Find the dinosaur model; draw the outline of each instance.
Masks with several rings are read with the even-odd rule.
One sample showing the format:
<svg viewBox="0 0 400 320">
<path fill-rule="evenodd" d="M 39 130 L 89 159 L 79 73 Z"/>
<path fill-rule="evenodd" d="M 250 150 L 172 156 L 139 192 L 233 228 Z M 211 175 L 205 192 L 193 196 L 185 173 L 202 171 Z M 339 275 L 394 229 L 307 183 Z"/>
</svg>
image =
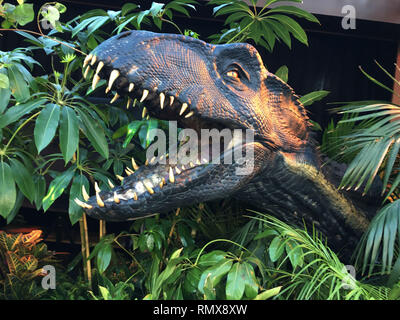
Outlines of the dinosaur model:
<svg viewBox="0 0 400 320">
<path fill-rule="evenodd" d="M 134 159 L 121 185 L 107 191 L 102 191 L 95 185 L 96 195 L 91 197 L 83 190 L 85 202 L 75 199 L 89 216 L 110 221 L 124 221 L 157 213 L 164 213 L 181 206 L 229 197 L 236 198 L 264 211 L 268 209 L 287 222 L 300 224 L 313 225 L 327 237 L 330 244 L 339 249 L 354 245 L 369 224 L 368 216 L 356 207 L 347 197 L 340 193 L 321 168 L 321 158 L 313 141 L 306 111 L 291 88 L 275 75 L 267 71 L 257 50 L 252 45 L 240 43 L 235 44 L 215 45 L 186 36 L 171 34 L 161 34 L 144 31 L 128 31 L 113 37 L 100 44 L 84 61 L 85 77 L 93 70 L 93 89 L 102 77 L 108 80 L 106 92 L 114 92 L 113 103 L 119 96 L 129 96 L 128 107 L 132 98 L 146 103 L 145 113 L 159 119 L 177 121 L 180 128 L 191 128 L 198 132 L 203 128 L 233 129 L 246 129 L 254 132 L 254 141 L 248 143 L 243 139 L 239 143 L 246 147 L 251 146 L 254 153 L 252 174 L 239 175 L 235 172 L 239 165 L 234 161 L 230 164 L 221 163 L 216 164 L 198 159 L 188 165 L 168 162 L 167 156 L 160 156 L 167 160 L 165 164 L 149 162 L 139 167 Z"/>
</svg>

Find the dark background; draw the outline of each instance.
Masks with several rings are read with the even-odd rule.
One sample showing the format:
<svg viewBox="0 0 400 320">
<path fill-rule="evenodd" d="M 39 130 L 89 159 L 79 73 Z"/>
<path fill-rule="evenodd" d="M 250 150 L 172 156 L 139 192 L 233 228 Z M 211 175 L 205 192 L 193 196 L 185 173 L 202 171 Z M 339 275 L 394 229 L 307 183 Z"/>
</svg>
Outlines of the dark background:
<svg viewBox="0 0 400 320">
<path fill-rule="evenodd" d="M 361 20 L 357 20 L 357 30 L 345 30 L 341 28 L 341 18 L 337 17 L 317 15 L 322 25 L 310 23 L 302 19 L 296 19 L 305 29 L 309 38 L 309 48 L 293 38 L 291 51 L 285 44 L 277 43 L 273 53 L 258 48 L 268 71 L 275 72 L 281 65 L 287 65 L 289 69 L 289 83 L 298 95 L 303 95 L 316 90 L 327 90 L 331 92 L 328 97 L 308 108 L 311 119 L 318 122 L 324 128 L 332 117 L 328 110 L 333 107 L 328 103 L 361 100 L 391 100 L 391 93 L 379 87 L 362 75 L 359 66 L 391 88 L 393 84 L 374 62 L 376 60 L 394 75 L 398 46 L 400 38 L 400 24 L 392 24 Z M 70 241 L 76 232 L 77 224 L 72 231 L 69 221 L 67 211 L 68 197 L 61 197 L 46 214 L 38 213 L 27 206 L 21 210 L 26 222 L 31 225 L 48 226 L 47 233 L 58 235 L 54 240 L 59 244 L 63 241 Z M 197 12 L 191 11 L 192 18 L 177 14 L 173 20 L 183 29 L 190 29 L 200 34 L 200 38 L 207 41 L 208 36 L 217 32 L 223 27 L 223 19 L 212 18 L 212 6 L 207 6 L 204 1 L 198 1 L 202 3 Z M 92 9 L 103 8 L 101 9 L 119 10 L 126 1 L 115 0 L 111 1 L 79 1 L 59 1 L 67 6 L 67 12 L 61 16 L 62 21 L 67 21 Z M 27 45 L 20 36 L 11 32 L 4 32 L 0 39 L 0 50 L 4 51 Z M 45 66 L 49 64 L 50 58 L 41 52 L 36 58 Z M 133 1 L 141 4 L 143 9 L 148 9 L 152 1 Z M 36 10 L 47 1 L 34 1 Z M 24 27 L 35 31 L 37 26 L 33 23 Z M 164 32 L 177 32 L 165 25 Z M 91 224 L 98 223 L 89 218 Z M 147 25 L 145 29 L 151 30 Z M 37 72 L 44 72 L 38 69 Z"/>
</svg>

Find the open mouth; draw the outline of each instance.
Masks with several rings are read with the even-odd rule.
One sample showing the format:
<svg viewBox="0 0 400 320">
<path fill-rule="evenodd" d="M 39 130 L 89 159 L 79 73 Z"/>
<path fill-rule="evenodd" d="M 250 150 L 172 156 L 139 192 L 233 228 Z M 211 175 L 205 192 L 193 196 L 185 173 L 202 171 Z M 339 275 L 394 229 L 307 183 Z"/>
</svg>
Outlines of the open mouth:
<svg viewBox="0 0 400 320">
<path fill-rule="evenodd" d="M 231 152 L 234 147 L 244 145 L 244 138 L 235 138 L 235 135 L 231 135 L 228 142 L 220 139 L 217 157 L 214 153 L 216 149 L 211 146 L 213 142 L 211 137 L 205 142 L 209 147 L 206 154 L 200 150 L 203 142 L 198 145 L 197 155 L 189 161 L 187 156 L 184 161 L 179 157 L 180 151 L 176 149 L 173 158 L 170 154 L 159 154 L 149 159 L 140 167 L 132 157 L 132 166 L 125 169 L 126 177 L 117 176 L 123 185 L 115 187 L 110 181 L 111 190 L 101 191 L 96 182 L 95 189 L 96 193 L 95 197 L 90 197 L 84 187 L 82 191 L 84 202 L 76 198 L 75 202 L 89 214 L 99 218 L 104 218 L 104 214 L 107 213 L 107 220 L 128 220 L 134 217 L 146 216 L 157 211 L 163 211 L 163 207 L 168 207 L 168 201 L 180 202 L 178 201 L 188 199 L 188 192 L 193 191 L 193 184 L 199 185 L 206 182 L 220 164 L 220 160 L 226 156 L 227 150 Z M 156 88 L 144 88 L 141 83 L 129 82 L 128 77 L 123 72 L 112 67 L 112 61 L 102 61 L 95 54 L 86 56 L 83 67 L 85 68 L 84 77 L 88 77 L 90 70 L 94 70 L 92 81 L 92 88 L 95 89 L 101 79 L 107 79 L 105 93 L 114 93 L 110 103 L 114 103 L 119 97 L 128 96 L 126 108 L 130 108 L 133 103 L 137 101 L 145 103 L 146 107 L 143 107 L 142 117 L 149 115 L 161 120 L 177 121 L 178 127 L 186 129 L 192 129 L 200 136 L 204 129 L 216 129 L 220 131 L 224 129 L 232 132 L 233 128 L 227 128 L 224 124 L 208 119 L 198 112 L 197 108 L 191 105 L 190 99 L 182 102 L 178 95 L 167 92 L 161 92 Z M 123 216 L 121 216 L 121 204 L 125 204 Z M 187 143 L 187 140 L 180 143 L 180 149 Z M 149 202 L 154 203 L 148 207 Z M 154 205 L 159 200 L 159 204 Z"/>
</svg>

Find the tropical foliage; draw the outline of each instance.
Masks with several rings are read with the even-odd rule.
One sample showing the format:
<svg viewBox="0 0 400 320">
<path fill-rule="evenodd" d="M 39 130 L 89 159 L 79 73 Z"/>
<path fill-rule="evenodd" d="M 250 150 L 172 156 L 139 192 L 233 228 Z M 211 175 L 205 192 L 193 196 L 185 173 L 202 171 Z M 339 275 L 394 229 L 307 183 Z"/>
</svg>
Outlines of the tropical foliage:
<svg viewBox="0 0 400 320">
<path fill-rule="evenodd" d="M 105 234 L 104 221 L 100 229 L 101 240 L 93 247 L 89 246 L 86 217 L 72 199 L 82 198 L 82 184 L 87 191 L 98 180 L 103 190 L 118 182 L 115 177 L 123 174 L 132 154 L 140 162 L 144 162 L 144 150 L 152 143 L 151 128 L 166 128 L 166 123 L 145 116 L 137 120 L 126 106 L 127 101 L 118 101 L 113 105 L 104 103 L 99 89 L 106 83 L 102 80 L 95 89 L 84 79 L 81 69 L 83 57 L 105 39 L 124 30 L 145 28 L 163 30 L 168 26 L 179 33 L 198 38 L 200 34 L 192 30 L 181 30 L 174 20 L 176 14 L 191 16 L 200 4 L 192 0 L 173 0 L 166 4 L 155 2 L 146 10 L 133 3 L 127 3 L 118 11 L 95 9 L 64 23 L 60 15 L 68 9 L 64 5 L 54 2 L 43 5 L 36 16 L 32 5 L 19 0 L 17 6 L 0 1 L 1 32 L 13 31 L 24 37 L 29 46 L 0 53 L 0 215 L 10 223 L 16 218 L 24 198 L 40 210 L 48 211 L 63 193 L 69 197 L 68 210 L 71 224 L 80 223 L 82 251 L 57 278 L 57 288 L 44 294 L 37 284 L 43 262 L 51 256 L 43 244 L 26 236 L 0 234 L 1 274 L 2 298 L 93 299 L 115 300 L 127 299 L 383 299 L 399 297 L 398 213 L 397 202 L 390 203 L 378 214 L 360 247 L 358 259 L 368 269 L 370 277 L 366 279 L 351 276 L 336 254 L 330 250 L 324 239 L 313 230 L 294 228 L 269 216 L 247 211 L 231 201 L 179 209 L 167 217 L 158 216 L 136 221 L 128 230 L 118 234 Z M 382 170 L 387 198 L 395 201 L 399 179 L 398 166 L 397 106 L 381 102 L 365 103 L 351 103 L 344 108 L 345 118 L 336 127 L 333 123 L 325 133 L 323 147 L 343 155 L 347 161 L 356 161 L 350 166 L 342 187 L 369 185 L 372 178 Z M 256 2 L 211 0 L 214 16 L 225 18 L 225 29 L 207 39 L 216 43 L 249 42 L 272 51 L 281 41 L 290 48 L 294 39 L 308 45 L 307 35 L 296 19 L 319 23 L 313 15 L 294 6 L 280 5 L 280 0 L 267 0 L 262 8 L 256 7 Z M 301 97 L 302 104 L 308 105 L 325 97 L 329 92 L 321 90 Z M 283 66 L 275 73 L 288 82 L 288 67 Z M 46 68 L 38 62 L 38 53 L 45 55 L 51 66 Z M 331 137 L 338 141 L 342 135 L 337 128 L 345 129 L 344 144 L 331 144 Z M 380 264 L 385 277 L 373 274 L 375 264 Z M 36 19 L 37 30 L 20 29 Z M 26 285 L 35 286 L 35 290 L 22 290 Z"/>
</svg>

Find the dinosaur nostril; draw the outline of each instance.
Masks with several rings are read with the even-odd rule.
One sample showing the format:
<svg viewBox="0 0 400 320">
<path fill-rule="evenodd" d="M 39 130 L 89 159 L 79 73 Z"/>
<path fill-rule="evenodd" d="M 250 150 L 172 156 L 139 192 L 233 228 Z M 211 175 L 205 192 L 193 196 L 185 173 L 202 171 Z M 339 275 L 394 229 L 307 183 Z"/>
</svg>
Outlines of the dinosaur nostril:
<svg viewBox="0 0 400 320">
<path fill-rule="evenodd" d="M 131 31 L 128 31 L 124 33 L 117 37 L 117 40 L 119 40 L 130 35 L 131 33 Z"/>
</svg>

